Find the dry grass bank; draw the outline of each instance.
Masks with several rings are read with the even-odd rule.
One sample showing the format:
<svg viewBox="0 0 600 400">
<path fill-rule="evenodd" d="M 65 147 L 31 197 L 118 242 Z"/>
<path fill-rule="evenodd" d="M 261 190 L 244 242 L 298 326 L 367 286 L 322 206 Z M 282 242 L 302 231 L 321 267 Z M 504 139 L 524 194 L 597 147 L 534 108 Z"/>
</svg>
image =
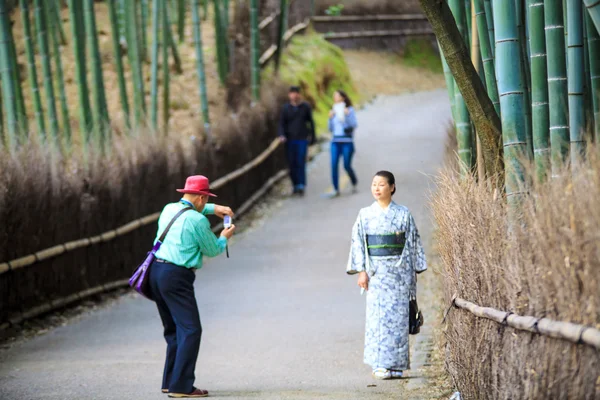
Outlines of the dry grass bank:
<svg viewBox="0 0 600 400">
<path fill-rule="evenodd" d="M 455 295 L 478 304 L 516 313 L 600 327 L 600 158 L 591 155 L 583 168 L 573 172 L 565 171 L 560 178 L 541 183 L 534 183 L 521 206 L 518 223 L 509 224 L 508 210 L 502 192 L 491 190 L 484 184 L 470 177 L 461 180 L 450 166 L 437 179 L 438 189 L 431 202 L 438 227 L 437 240 L 444 271 L 446 303 Z M 501 326 L 491 321 L 477 318 L 463 310 L 454 309 L 450 312 L 446 329 L 447 347 L 447 366 L 458 388 L 467 399 L 600 399 L 600 354 L 592 348 Z"/>
</svg>

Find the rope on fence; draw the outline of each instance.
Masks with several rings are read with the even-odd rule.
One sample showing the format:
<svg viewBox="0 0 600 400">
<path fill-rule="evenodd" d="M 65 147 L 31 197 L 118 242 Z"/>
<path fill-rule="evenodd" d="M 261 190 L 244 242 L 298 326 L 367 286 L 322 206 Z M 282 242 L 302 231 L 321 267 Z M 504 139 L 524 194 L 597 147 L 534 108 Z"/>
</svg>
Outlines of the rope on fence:
<svg viewBox="0 0 600 400">
<path fill-rule="evenodd" d="M 600 330 L 593 327 L 561 321 L 557 321 L 546 318 L 538 318 L 530 316 L 520 316 L 511 312 L 507 312 L 488 307 L 482 307 L 461 298 L 455 298 L 452 303 L 457 307 L 468 311 L 479 318 L 485 318 L 510 327 L 572 342 L 578 344 L 585 344 L 600 350 Z"/>
<path fill-rule="evenodd" d="M 61 244 L 6 262 L 0 264 L 0 275 L 12 270 L 30 266 L 40 262 L 80 248 L 87 247 L 102 242 L 107 242 L 124 235 L 149 224 L 156 222 L 159 218 L 160 212 L 158 212 L 135 220 L 129 223 L 117 228 L 93 237 L 76 240 Z M 279 139 L 275 139 L 260 155 L 240 168 L 213 182 L 213 189 L 217 190 L 225 185 L 241 176 L 262 163 L 279 147 L 280 143 Z"/>
</svg>

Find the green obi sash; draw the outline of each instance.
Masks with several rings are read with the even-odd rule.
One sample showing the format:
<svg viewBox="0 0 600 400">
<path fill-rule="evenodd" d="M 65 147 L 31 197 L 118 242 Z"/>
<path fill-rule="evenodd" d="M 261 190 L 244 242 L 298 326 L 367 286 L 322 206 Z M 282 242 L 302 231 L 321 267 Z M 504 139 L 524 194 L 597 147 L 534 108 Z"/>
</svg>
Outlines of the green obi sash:
<svg viewBox="0 0 600 400">
<path fill-rule="evenodd" d="M 402 254 L 406 240 L 406 236 L 405 232 L 397 232 L 397 233 L 378 235 L 366 235 L 367 249 L 369 256 L 399 256 Z"/>
</svg>

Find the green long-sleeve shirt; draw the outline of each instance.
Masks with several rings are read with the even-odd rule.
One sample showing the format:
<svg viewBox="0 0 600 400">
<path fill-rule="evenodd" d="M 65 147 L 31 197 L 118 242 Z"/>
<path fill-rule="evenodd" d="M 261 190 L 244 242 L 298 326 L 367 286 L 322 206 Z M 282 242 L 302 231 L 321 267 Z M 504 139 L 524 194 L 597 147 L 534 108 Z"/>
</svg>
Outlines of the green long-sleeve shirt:
<svg viewBox="0 0 600 400">
<path fill-rule="evenodd" d="M 227 244 L 227 239 L 223 237 L 217 238 L 211 230 L 209 222 L 205 215 L 213 215 L 215 208 L 214 204 L 207 204 L 201 213 L 194 209 L 184 213 L 177 219 L 168 232 L 164 241 L 156 254 L 156 258 L 164 260 L 180 266 L 197 269 L 201 268 L 203 255 L 214 257 L 224 252 Z M 167 204 L 159 217 L 157 234 L 155 244 L 168 224 L 177 213 L 188 205 L 181 202 Z"/>
</svg>

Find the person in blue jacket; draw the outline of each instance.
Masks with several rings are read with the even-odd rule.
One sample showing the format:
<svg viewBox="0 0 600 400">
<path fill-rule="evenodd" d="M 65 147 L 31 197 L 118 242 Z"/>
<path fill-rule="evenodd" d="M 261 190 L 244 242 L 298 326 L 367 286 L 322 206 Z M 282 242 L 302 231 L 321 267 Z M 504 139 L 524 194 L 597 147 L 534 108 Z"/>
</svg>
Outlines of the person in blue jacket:
<svg viewBox="0 0 600 400">
<path fill-rule="evenodd" d="M 331 150 L 331 169 L 334 192 L 329 195 L 336 198 L 340 194 L 339 185 L 339 158 L 343 157 L 343 164 L 353 186 L 353 192 L 356 192 L 357 178 L 351 164 L 355 149 L 353 141 L 353 136 L 354 132 L 357 127 L 357 121 L 355 111 L 352 105 L 352 101 L 343 90 L 337 90 L 333 95 L 334 104 L 329 114 L 329 129 L 332 134 Z"/>
</svg>

